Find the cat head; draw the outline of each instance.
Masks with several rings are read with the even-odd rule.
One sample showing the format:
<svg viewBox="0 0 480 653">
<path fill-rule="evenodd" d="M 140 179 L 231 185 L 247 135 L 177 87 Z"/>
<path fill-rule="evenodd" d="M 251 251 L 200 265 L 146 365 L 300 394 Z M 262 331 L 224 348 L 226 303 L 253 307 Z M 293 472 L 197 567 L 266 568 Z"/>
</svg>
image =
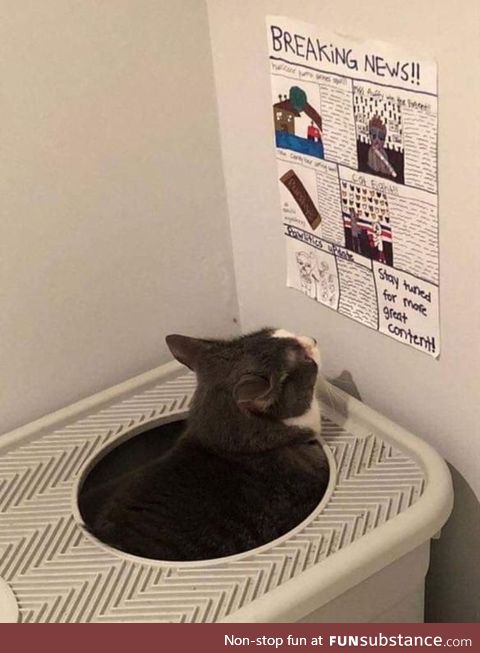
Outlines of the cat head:
<svg viewBox="0 0 480 653">
<path fill-rule="evenodd" d="M 285 330 L 265 329 L 231 340 L 207 340 L 178 335 L 167 335 L 166 342 L 171 352 L 178 361 L 195 371 L 198 381 L 198 394 L 206 401 L 218 401 L 218 405 L 229 406 L 245 415 L 281 420 L 302 415 L 308 410 L 311 404 L 320 364 L 320 355 L 314 339 L 306 336 L 297 336 Z"/>
</svg>

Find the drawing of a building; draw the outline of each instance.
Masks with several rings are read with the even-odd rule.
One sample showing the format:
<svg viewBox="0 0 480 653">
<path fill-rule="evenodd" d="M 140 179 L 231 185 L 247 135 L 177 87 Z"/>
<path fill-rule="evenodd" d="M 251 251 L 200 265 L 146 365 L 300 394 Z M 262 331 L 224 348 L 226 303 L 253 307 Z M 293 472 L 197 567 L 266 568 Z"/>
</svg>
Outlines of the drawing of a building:
<svg viewBox="0 0 480 653">
<path fill-rule="evenodd" d="M 286 95 L 282 98 L 279 94 L 279 102 L 273 105 L 274 120 L 275 130 L 292 134 L 295 134 L 295 123 L 294 121 L 296 117 L 300 117 L 300 113 L 294 109 L 292 102 L 288 99 Z"/>
</svg>

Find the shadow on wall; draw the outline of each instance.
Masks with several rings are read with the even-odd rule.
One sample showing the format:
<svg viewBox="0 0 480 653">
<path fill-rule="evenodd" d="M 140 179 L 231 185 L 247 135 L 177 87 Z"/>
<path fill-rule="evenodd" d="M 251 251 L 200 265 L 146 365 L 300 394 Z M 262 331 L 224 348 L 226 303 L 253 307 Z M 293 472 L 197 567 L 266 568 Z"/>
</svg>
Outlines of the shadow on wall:
<svg viewBox="0 0 480 653">
<path fill-rule="evenodd" d="M 431 542 L 431 557 L 429 570 L 426 579 L 425 604 L 425 622 L 446 622 L 459 623 L 480 622 L 480 503 L 468 483 L 453 466 L 449 465 L 454 487 L 454 506 L 451 516 L 442 530 L 441 537 Z M 359 391 L 349 371 L 343 371 L 341 375 L 328 381 L 361 401 Z"/>
<path fill-rule="evenodd" d="M 338 377 L 327 380 L 332 384 L 360 401 L 362 401 L 359 391 L 356 385 L 350 372 L 344 370 Z"/>
<path fill-rule="evenodd" d="M 426 581 L 426 601 L 425 622 L 451 622 L 455 623 L 480 622 L 480 503 L 468 483 L 453 466 L 449 465 L 454 487 L 454 506 L 451 516 L 442 530 L 440 539 L 432 541 L 430 566 Z"/>
</svg>

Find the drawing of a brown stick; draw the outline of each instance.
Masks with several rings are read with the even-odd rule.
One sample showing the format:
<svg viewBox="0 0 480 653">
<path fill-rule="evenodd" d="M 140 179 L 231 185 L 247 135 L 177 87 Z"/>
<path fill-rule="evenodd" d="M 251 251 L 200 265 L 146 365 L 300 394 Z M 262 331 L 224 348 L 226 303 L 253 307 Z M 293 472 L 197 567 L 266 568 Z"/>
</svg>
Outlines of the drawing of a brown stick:
<svg viewBox="0 0 480 653">
<path fill-rule="evenodd" d="M 322 131 L 322 121 L 321 117 L 318 113 L 311 105 L 307 103 L 304 108 L 303 110 L 310 119 L 316 124 L 320 131 L 321 133 Z"/>
<path fill-rule="evenodd" d="M 309 223 L 312 229 L 316 229 L 321 224 L 321 217 L 308 192 L 302 182 L 293 169 L 290 169 L 279 179 L 286 187 L 292 195 Z"/>
</svg>

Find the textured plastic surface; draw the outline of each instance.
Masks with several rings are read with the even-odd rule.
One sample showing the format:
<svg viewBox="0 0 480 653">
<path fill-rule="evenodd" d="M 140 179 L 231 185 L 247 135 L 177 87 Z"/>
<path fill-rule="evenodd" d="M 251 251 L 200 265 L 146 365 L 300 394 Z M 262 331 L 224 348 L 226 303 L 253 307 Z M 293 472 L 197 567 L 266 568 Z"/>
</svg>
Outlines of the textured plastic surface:
<svg viewBox="0 0 480 653">
<path fill-rule="evenodd" d="M 10 623 L 18 621 L 18 606 L 14 594 L 8 585 L 0 577 L 0 623 Z"/>
<path fill-rule="evenodd" d="M 449 515 L 452 498 L 449 473 L 443 461 L 428 445 L 326 383 L 321 394 L 324 415 L 322 435 L 337 468 L 328 495 L 317 510 L 291 534 L 252 552 L 213 561 L 178 564 L 149 561 L 112 550 L 85 533 L 76 504 L 79 483 L 98 458 L 120 442 L 154 425 L 186 416 L 196 379 L 172 363 L 43 419 L 0 439 L 0 575 L 15 593 L 22 622 L 100 622 L 123 621 L 209 622 L 222 620 L 241 621 L 297 621 L 420 545 L 436 533 Z"/>
</svg>

